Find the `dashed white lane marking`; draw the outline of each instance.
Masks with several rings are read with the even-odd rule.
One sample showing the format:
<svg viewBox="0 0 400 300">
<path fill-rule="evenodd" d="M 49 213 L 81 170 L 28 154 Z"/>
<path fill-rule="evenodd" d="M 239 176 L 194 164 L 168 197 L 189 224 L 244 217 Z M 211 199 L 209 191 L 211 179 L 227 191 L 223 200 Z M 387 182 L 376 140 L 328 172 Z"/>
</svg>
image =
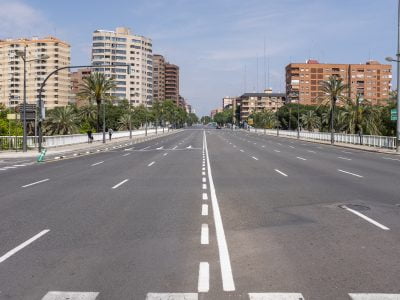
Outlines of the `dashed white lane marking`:
<svg viewBox="0 0 400 300">
<path fill-rule="evenodd" d="M 163 146 L 156 148 L 156 150 L 160 150 L 164 149 L 164 146 Z"/>
<path fill-rule="evenodd" d="M 204 176 L 202 179 L 203 184 L 204 183 L 206 182 L 206 178 Z"/>
<path fill-rule="evenodd" d="M 350 298 L 354 300 L 399 300 L 400 298 L 400 294 L 394 294 L 374 293 L 349 293 Z"/>
<path fill-rule="evenodd" d="M 346 210 L 362 218 L 372 224 L 384 230 L 390 230 L 389 228 L 374 220 L 357 211 L 350 208 L 345 205 L 342 205 L 341 207 Z"/>
<path fill-rule="evenodd" d="M 40 232 L 31 238 L 21 244 L 13 249 L 7 252 L 7 253 L 0 257 L 0 263 L 4 262 L 6 260 L 21 250 L 26 247 L 33 242 L 49 232 L 51 230 L 47 229 Z"/>
<path fill-rule="evenodd" d="M 206 184 L 202 184 L 202 189 L 207 189 L 207 185 Z"/>
<path fill-rule="evenodd" d="M 255 160 L 257 160 L 259 159 L 253 156 L 251 157 Z"/>
<path fill-rule="evenodd" d="M 361 178 L 363 178 L 363 176 L 358 174 L 346 171 L 339 169 L 338 170 L 338 171 L 343 173 L 347 174 Z"/>
<path fill-rule="evenodd" d="M 282 152 L 278 150 L 274 150 L 274 151 L 280 153 L 278 152 Z"/>
<path fill-rule="evenodd" d="M 202 204 L 202 216 L 208 216 L 208 204 Z"/>
<path fill-rule="evenodd" d="M 127 182 L 129 179 L 126 179 L 121 182 L 112 187 L 112 189 L 115 189 Z"/>
<path fill-rule="evenodd" d="M 311 150 L 307 150 L 307 152 L 313 153 L 317 153 L 315 151 Z"/>
<path fill-rule="evenodd" d="M 223 291 L 235 291 L 235 286 L 233 278 L 232 270 L 229 253 L 224 230 L 220 211 L 218 201 L 212 176 L 212 172 L 210 163 L 210 159 L 207 144 L 207 138 L 204 130 L 203 133 L 203 146 L 206 152 L 208 173 L 208 179 L 210 187 L 210 191 L 215 228 L 219 254 L 220 267 L 222 278 Z"/>
<path fill-rule="evenodd" d="M 1 168 L 3 169 L 14 169 L 18 167 L 15 166 L 8 166 L 6 167 Z"/>
<path fill-rule="evenodd" d="M 400 159 L 396 159 L 388 157 L 382 157 L 382 159 L 391 160 L 396 161 L 400 161 Z"/>
<path fill-rule="evenodd" d="M 167 156 L 168 153 L 164 153 L 163 156 Z"/>
<path fill-rule="evenodd" d="M 95 163 L 90 166 L 94 166 L 104 163 L 104 161 L 100 161 L 100 162 Z"/>
<path fill-rule="evenodd" d="M 154 161 L 150 163 L 149 162 L 148 167 L 149 167 L 155 164 L 155 161 Z"/>
<path fill-rule="evenodd" d="M 95 300 L 99 294 L 98 292 L 75 292 L 55 291 L 50 291 L 41 299 L 44 300 Z"/>
<path fill-rule="evenodd" d="M 176 146 L 171 149 L 174 150 L 179 146 Z"/>
<path fill-rule="evenodd" d="M 240 149 L 240 152 L 244 152 L 244 150 L 242 149 Z"/>
<path fill-rule="evenodd" d="M 350 161 L 353 159 L 342 157 L 338 157 L 338 159 L 346 160 Z"/>
<path fill-rule="evenodd" d="M 146 300 L 198 300 L 198 294 L 196 293 L 148 293 L 146 296 Z"/>
<path fill-rule="evenodd" d="M 295 147 L 293 146 L 289 146 L 290 148 L 295 149 Z"/>
<path fill-rule="evenodd" d="M 202 196 L 203 201 L 204 200 L 208 200 L 208 194 L 207 193 L 203 193 Z"/>
<path fill-rule="evenodd" d="M 146 147 L 139 150 L 145 150 L 151 147 L 149 146 Z"/>
<path fill-rule="evenodd" d="M 202 171 L 205 171 L 205 167 L 202 167 Z"/>
<path fill-rule="evenodd" d="M 207 262 L 200 262 L 199 269 L 198 288 L 198 292 L 208 292 L 209 290 L 209 263 Z"/>
<path fill-rule="evenodd" d="M 209 243 L 209 231 L 208 224 L 202 224 L 201 231 L 201 244 L 204 245 L 208 245 Z"/>
<path fill-rule="evenodd" d="M 249 299 L 252 300 L 304 300 L 303 295 L 299 293 L 249 293 Z"/>
<path fill-rule="evenodd" d="M 12 165 L 15 167 L 23 167 L 27 165 L 24 164 L 22 165 Z"/>
<path fill-rule="evenodd" d="M 308 160 L 302 157 L 297 157 L 295 158 L 305 161 Z"/>
<path fill-rule="evenodd" d="M 22 188 L 28 187 L 31 186 L 45 182 L 51 180 L 47 178 L 48 179 L 45 179 L 35 182 L 22 186 Z"/>
<path fill-rule="evenodd" d="M 202 176 L 205 176 L 206 174 L 203 170 L 202 172 Z"/>
<path fill-rule="evenodd" d="M 131 153 L 127 153 L 125 154 L 121 155 L 124 157 L 131 155 Z"/>
<path fill-rule="evenodd" d="M 265 145 L 263 145 L 262 148 L 265 148 Z"/>
<path fill-rule="evenodd" d="M 286 177 L 288 177 L 288 175 L 277 169 L 275 169 L 276 172 Z"/>
</svg>

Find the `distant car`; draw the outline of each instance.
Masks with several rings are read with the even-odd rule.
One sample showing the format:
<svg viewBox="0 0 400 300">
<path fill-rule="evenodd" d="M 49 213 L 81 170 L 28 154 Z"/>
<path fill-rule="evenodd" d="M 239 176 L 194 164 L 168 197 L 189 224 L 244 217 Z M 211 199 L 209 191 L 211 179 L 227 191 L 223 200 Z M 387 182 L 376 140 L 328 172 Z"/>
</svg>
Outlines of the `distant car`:
<svg viewBox="0 0 400 300">
<path fill-rule="evenodd" d="M 221 126 L 217 125 L 216 128 L 217 129 L 221 129 Z"/>
</svg>

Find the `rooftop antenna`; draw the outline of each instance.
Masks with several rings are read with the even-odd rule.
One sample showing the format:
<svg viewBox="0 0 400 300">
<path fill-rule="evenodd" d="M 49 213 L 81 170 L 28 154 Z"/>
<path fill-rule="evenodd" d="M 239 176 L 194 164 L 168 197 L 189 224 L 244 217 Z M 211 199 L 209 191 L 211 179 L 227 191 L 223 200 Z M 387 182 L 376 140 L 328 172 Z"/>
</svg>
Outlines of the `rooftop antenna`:
<svg viewBox="0 0 400 300">
<path fill-rule="evenodd" d="M 268 88 L 267 85 L 267 79 L 266 62 L 266 40 L 264 35 L 264 55 L 263 59 L 264 75 L 264 90 Z"/>
</svg>

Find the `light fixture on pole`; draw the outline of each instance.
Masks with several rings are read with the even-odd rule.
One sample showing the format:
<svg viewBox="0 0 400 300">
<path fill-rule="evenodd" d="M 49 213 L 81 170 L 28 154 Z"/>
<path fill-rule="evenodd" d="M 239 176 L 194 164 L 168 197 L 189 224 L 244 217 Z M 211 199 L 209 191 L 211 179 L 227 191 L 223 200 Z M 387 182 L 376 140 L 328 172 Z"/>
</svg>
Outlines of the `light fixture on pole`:
<svg viewBox="0 0 400 300">
<path fill-rule="evenodd" d="M 26 107 L 27 101 L 26 93 L 27 85 L 26 87 L 27 82 L 26 75 L 26 63 L 36 61 L 48 60 L 49 56 L 42 54 L 38 57 L 34 59 L 27 60 L 27 44 L 26 46 L 25 44 L 23 52 L 22 50 L 17 50 L 15 51 L 15 55 L 23 60 L 23 152 L 27 152 L 27 128 L 26 111 Z"/>
</svg>

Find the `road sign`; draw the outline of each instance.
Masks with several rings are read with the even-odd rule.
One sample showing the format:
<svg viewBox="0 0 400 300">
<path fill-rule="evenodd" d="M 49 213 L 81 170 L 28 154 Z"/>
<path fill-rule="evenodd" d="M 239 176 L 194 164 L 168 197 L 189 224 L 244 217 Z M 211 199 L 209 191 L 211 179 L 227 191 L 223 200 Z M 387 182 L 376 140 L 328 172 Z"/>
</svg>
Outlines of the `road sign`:
<svg viewBox="0 0 400 300">
<path fill-rule="evenodd" d="M 10 113 L 12 114 L 7 114 L 7 119 L 10 120 L 15 120 L 20 119 L 18 114 L 14 113 Z"/>
<path fill-rule="evenodd" d="M 34 121 L 36 118 L 36 104 L 26 104 L 26 120 L 29 121 Z M 21 104 L 19 105 L 20 119 L 23 120 L 23 104 Z"/>
<path fill-rule="evenodd" d="M 391 119 L 392 121 L 396 121 L 398 116 L 397 115 L 397 109 L 391 109 Z"/>
</svg>

